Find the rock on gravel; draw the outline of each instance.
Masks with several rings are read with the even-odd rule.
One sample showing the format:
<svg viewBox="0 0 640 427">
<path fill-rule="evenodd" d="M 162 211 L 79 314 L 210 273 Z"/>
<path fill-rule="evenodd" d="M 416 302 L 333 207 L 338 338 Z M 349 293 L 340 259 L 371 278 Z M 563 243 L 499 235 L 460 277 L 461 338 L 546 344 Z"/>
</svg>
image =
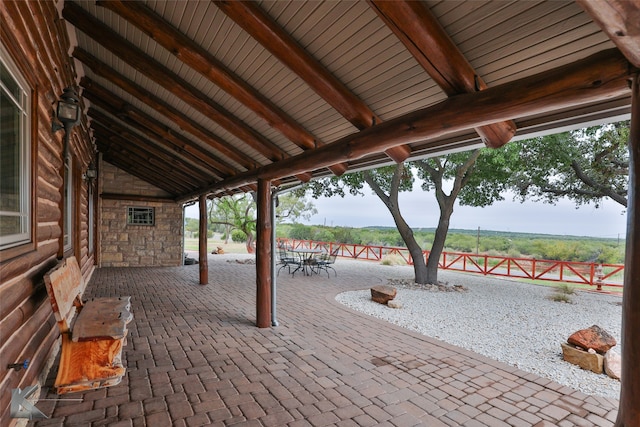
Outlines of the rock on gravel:
<svg viewBox="0 0 640 427">
<path fill-rule="evenodd" d="M 620 343 L 621 321 L 621 297 L 580 291 L 571 296 L 571 304 L 551 301 L 548 297 L 553 293 L 553 288 L 494 278 L 448 272 L 439 272 L 439 278 L 453 285 L 460 285 L 466 287 L 467 292 L 437 292 L 420 289 L 414 285 L 408 286 L 392 282 L 399 289 L 395 300 L 403 305 L 401 309 L 392 309 L 371 301 L 369 289 L 343 293 L 336 296 L 337 301 L 353 309 L 420 333 L 475 352 L 589 394 L 619 399 L 620 381 L 584 370 L 563 360 L 561 346 L 573 332 L 597 324 L 607 331 Z"/>
</svg>

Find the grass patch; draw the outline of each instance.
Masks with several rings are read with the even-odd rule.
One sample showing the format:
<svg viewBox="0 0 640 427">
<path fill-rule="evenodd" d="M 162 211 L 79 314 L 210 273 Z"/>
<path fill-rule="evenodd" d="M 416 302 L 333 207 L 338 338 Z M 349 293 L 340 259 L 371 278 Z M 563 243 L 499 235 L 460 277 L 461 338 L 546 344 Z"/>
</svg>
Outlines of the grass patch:
<svg viewBox="0 0 640 427">
<path fill-rule="evenodd" d="M 541 280 L 534 280 L 528 279 L 516 278 L 515 281 L 531 284 L 539 285 L 547 287 L 553 287 L 557 286 L 557 282 Z M 596 285 L 591 285 L 579 283 L 571 283 L 570 287 L 571 286 L 574 291 L 596 291 Z M 611 286 L 603 285 L 602 290 L 609 293 L 620 294 L 621 296 L 623 292 L 623 288 L 619 286 Z"/>
<path fill-rule="evenodd" d="M 554 291 L 548 298 L 553 301 L 558 302 L 568 303 L 572 303 L 571 295 L 575 294 L 574 288 L 568 284 L 562 283 L 554 286 Z"/>
<path fill-rule="evenodd" d="M 247 254 L 246 247 L 244 243 L 239 243 L 233 242 L 229 239 L 229 243 L 225 244 L 223 240 L 216 238 L 208 238 L 207 245 L 209 254 L 211 251 L 219 246 L 223 248 L 225 253 Z M 185 250 L 190 251 L 198 251 L 199 247 L 198 238 L 184 238 Z"/>
<path fill-rule="evenodd" d="M 398 265 L 407 265 L 407 263 L 401 256 L 393 254 L 389 255 L 385 255 L 380 262 L 381 265 L 391 266 Z"/>
</svg>

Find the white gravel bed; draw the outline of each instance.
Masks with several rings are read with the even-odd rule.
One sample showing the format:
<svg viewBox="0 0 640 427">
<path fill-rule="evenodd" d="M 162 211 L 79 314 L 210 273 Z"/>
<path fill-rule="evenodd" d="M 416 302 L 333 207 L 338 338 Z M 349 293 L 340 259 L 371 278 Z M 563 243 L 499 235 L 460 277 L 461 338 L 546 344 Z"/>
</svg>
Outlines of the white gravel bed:
<svg viewBox="0 0 640 427">
<path fill-rule="evenodd" d="M 573 332 L 596 324 L 614 336 L 620 349 L 621 315 L 621 297 L 617 296 L 579 292 L 570 296 L 572 303 L 553 302 L 548 298 L 553 292 L 553 288 L 489 277 L 439 271 L 439 280 L 454 285 L 462 285 L 468 288 L 468 292 L 443 292 L 418 290 L 413 287 L 397 286 L 398 291 L 395 301 L 402 303 L 402 308 L 394 309 L 372 301 L 369 287 L 365 290 L 341 293 L 336 297 L 337 301 L 353 309 L 423 334 L 472 351 L 552 380 L 588 394 L 618 399 L 620 390 L 619 381 L 580 368 L 563 360 L 560 343 L 565 342 Z M 407 273 L 405 269 L 388 267 L 391 271 Z M 407 279 L 413 275 L 397 278 Z"/>
</svg>

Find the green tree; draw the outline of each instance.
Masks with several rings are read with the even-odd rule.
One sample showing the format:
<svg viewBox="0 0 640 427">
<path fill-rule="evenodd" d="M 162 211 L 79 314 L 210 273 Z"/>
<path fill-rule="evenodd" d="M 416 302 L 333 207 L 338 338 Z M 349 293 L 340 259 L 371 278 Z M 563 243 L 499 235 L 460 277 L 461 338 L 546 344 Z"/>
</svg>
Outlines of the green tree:
<svg viewBox="0 0 640 427">
<path fill-rule="evenodd" d="M 308 200 L 304 191 L 298 190 L 291 192 L 278 195 L 276 211 L 276 223 L 292 223 L 301 218 L 307 220 L 318 212 L 312 201 Z"/>
<path fill-rule="evenodd" d="M 235 195 L 209 200 L 207 208 L 210 226 L 222 225 L 226 227 L 225 233 L 226 243 L 234 230 L 240 230 L 246 237 L 246 248 L 248 253 L 254 253 L 255 234 L 256 228 L 256 208 L 255 193 L 246 193 L 241 195 Z M 307 201 L 305 191 L 281 195 L 279 205 L 276 209 L 276 217 L 284 221 L 285 219 L 294 222 L 301 217 L 306 218 L 317 212 L 312 202 Z"/>
<path fill-rule="evenodd" d="M 438 261 L 443 250 L 455 202 L 460 196 L 460 203 L 475 206 L 485 206 L 502 199 L 501 193 L 505 188 L 504 180 L 505 168 L 508 163 L 504 157 L 510 154 L 501 150 L 478 149 L 471 151 L 426 159 L 413 162 L 406 165 L 401 164 L 325 179 L 311 184 L 316 197 L 322 194 L 326 196 L 338 195 L 343 196 L 346 190 L 353 194 L 361 194 L 365 182 L 385 205 L 391 214 L 402 239 L 409 251 L 413 261 L 415 279 L 416 283 L 438 283 Z M 428 259 L 426 263 L 421 248 L 415 237 L 412 229 L 402 216 L 398 200 L 399 191 L 411 191 L 416 175 L 423 180 L 422 188 L 426 191 L 434 191 L 440 212 L 439 220 Z"/>
<path fill-rule="evenodd" d="M 491 205 L 494 201 L 503 200 L 502 194 L 506 189 L 506 183 L 509 172 L 508 165 L 513 154 L 502 149 L 490 149 L 484 148 L 468 152 L 456 153 L 417 161 L 413 163 L 417 171 L 418 176 L 423 180 L 422 189 L 426 191 L 434 191 L 440 214 L 429 256 L 427 260 L 424 281 L 415 280 L 419 283 L 437 283 L 438 263 L 444 248 L 456 199 L 462 205 L 481 207 Z M 449 187 L 448 194 L 445 187 Z"/>
<path fill-rule="evenodd" d="M 245 245 L 248 253 L 255 253 L 254 245 L 256 225 L 256 212 L 255 203 L 251 194 L 246 194 L 229 196 L 211 200 L 208 202 L 209 224 L 221 224 L 227 226 L 226 238 L 228 239 L 229 235 L 229 231 L 238 230 L 244 233 L 246 237 Z"/>
<path fill-rule="evenodd" d="M 626 207 L 627 203 L 629 156 L 627 144 L 629 136 L 629 122 L 618 122 L 574 131 L 540 137 L 509 144 L 507 149 L 519 152 L 519 157 L 512 167 L 514 172 L 510 180 L 512 187 L 522 201 L 526 199 L 541 200 L 552 204 L 564 197 L 574 201 L 577 206 L 594 202 L 597 208 L 604 198 L 608 198 Z"/>
<path fill-rule="evenodd" d="M 194 233 L 194 235 L 198 233 L 199 229 L 199 222 L 197 219 L 185 217 L 185 231 L 189 232 Z"/>
</svg>

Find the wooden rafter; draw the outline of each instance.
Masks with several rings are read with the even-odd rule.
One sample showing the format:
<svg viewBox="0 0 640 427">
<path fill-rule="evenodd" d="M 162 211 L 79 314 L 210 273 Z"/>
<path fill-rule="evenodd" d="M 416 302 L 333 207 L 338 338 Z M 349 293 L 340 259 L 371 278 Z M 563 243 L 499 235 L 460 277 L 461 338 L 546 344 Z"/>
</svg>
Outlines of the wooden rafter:
<svg viewBox="0 0 640 427">
<path fill-rule="evenodd" d="M 175 146 L 159 138 L 147 134 L 141 135 L 126 127 L 119 119 L 112 115 L 112 111 L 108 114 L 92 106 L 87 113 L 93 120 L 119 135 L 127 137 L 133 142 L 142 140 L 151 152 L 158 157 L 164 157 L 168 156 L 175 165 L 183 165 L 187 170 L 191 170 L 194 176 L 199 176 L 201 180 L 210 181 L 218 181 L 222 179 L 220 176 L 214 175 L 215 171 L 212 171 L 209 165 L 191 156 L 187 152 L 176 150 Z"/>
<path fill-rule="evenodd" d="M 248 2 L 220 0 L 212 0 L 222 11 L 301 78 L 320 96 L 358 129 L 362 130 L 381 123 L 381 119 L 361 100 L 302 47 L 254 2 Z M 402 162 L 410 155 L 411 149 L 405 146 L 398 146 L 385 151 L 388 156 L 397 162 Z"/>
<path fill-rule="evenodd" d="M 640 2 L 627 0 L 603 0 L 599 1 L 587 0 L 576 0 L 577 3 L 588 13 L 626 57 L 635 67 L 640 67 Z"/>
<path fill-rule="evenodd" d="M 207 189 L 212 192 L 223 189 L 233 189 L 263 179 L 271 180 L 282 178 L 313 167 L 319 168 L 329 164 L 362 158 L 371 153 L 382 151 L 395 146 L 439 137 L 515 117 L 539 114 L 563 108 L 629 95 L 629 62 L 616 50 L 602 51 L 574 63 L 477 92 L 455 96 L 429 107 L 401 116 L 319 148 L 312 153 L 306 153 L 232 177 Z M 197 193 L 184 196 L 185 200 L 195 197 Z"/>
<path fill-rule="evenodd" d="M 200 185 L 209 181 L 208 176 L 200 171 L 190 167 L 174 155 L 166 151 L 162 150 L 151 142 L 119 126 L 114 122 L 109 123 L 99 122 L 93 122 L 95 139 L 107 139 L 113 143 L 111 148 L 120 152 L 138 156 L 142 163 L 153 165 L 161 171 L 175 177 L 183 180 L 188 185 L 193 184 Z"/>
<path fill-rule="evenodd" d="M 88 36 L 96 40 L 106 49 L 110 51 L 138 71 L 217 123 L 240 140 L 251 147 L 271 161 L 276 161 L 289 157 L 285 152 L 272 142 L 258 133 L 218 104 L 204 95 L 196 88 L 122 37 L 110 28 L 86 12 L 79 6 L 71 2 L 66 2 L 63 11 L 63 17 L 73 25 Z"/>
<path fill-rule="evenodd" d="M 449 96 L 486 89 L 487 85 L 476 72 L 433 15 L 425 3 L 416 1 L 406 1 L 370 0 L 369 3 L 372 8 L 403 43 L 430 76 L 443 90 Z M 475 128 L 487 146 L 495 148 L 505 145 L 516 133 L 516 124 L 510 120 Z"/>
<path fill-rule="evenodd" d="M 118 0 L 100 1 L 95 2 L 98 6 L 102 6 L 116 13 L 141 30 L 191 68 L 199 72 L 243 104 L 302 149 L 312 149 L 325 144 L 305 129 L 290 116 L 229 69 L 206 50 L 170 24 L 148 7 L 141 2 L 135 2 Z M 346 165 L 336 165 L 330 167 L 333 173 L 340 175 L 346 171 Z"/>
<path fill-rule="evenodd" d="M 230 145 L 214 134 L 174 107 L 155 96 L 145 89 L 126 78 L 81 48 L 75 48 L 72 55 L 79 60 L 96 74 L 106 79 L 168 118 L 181 128 L 190 133 L 204 142 L 217 152 L 247 169 L 255 167 L 254 161 L 236 148 Z M 81 82 L 85 87 L 90 80 L 84 79 Z"/>
<path fill-rule="evenodd" d="M 206 168 L 212 173 L 219 175 L 221 179 L 236 172 L 228 167 L 224 162 L 201 149 L 196 143 L 172 131 L 155 119 L 127 103 L 123 100 L 88 78 L 83 76 L 80 83 L 84 88 L 83 97 L 110 114 L 123 120 L 131 127 L 144 134 L 149 138 L 157 141 L 177 153 L 191 159 L 202 167 Z M 93 114 L 88 115 L 94 119 Z"/>
</svg>

